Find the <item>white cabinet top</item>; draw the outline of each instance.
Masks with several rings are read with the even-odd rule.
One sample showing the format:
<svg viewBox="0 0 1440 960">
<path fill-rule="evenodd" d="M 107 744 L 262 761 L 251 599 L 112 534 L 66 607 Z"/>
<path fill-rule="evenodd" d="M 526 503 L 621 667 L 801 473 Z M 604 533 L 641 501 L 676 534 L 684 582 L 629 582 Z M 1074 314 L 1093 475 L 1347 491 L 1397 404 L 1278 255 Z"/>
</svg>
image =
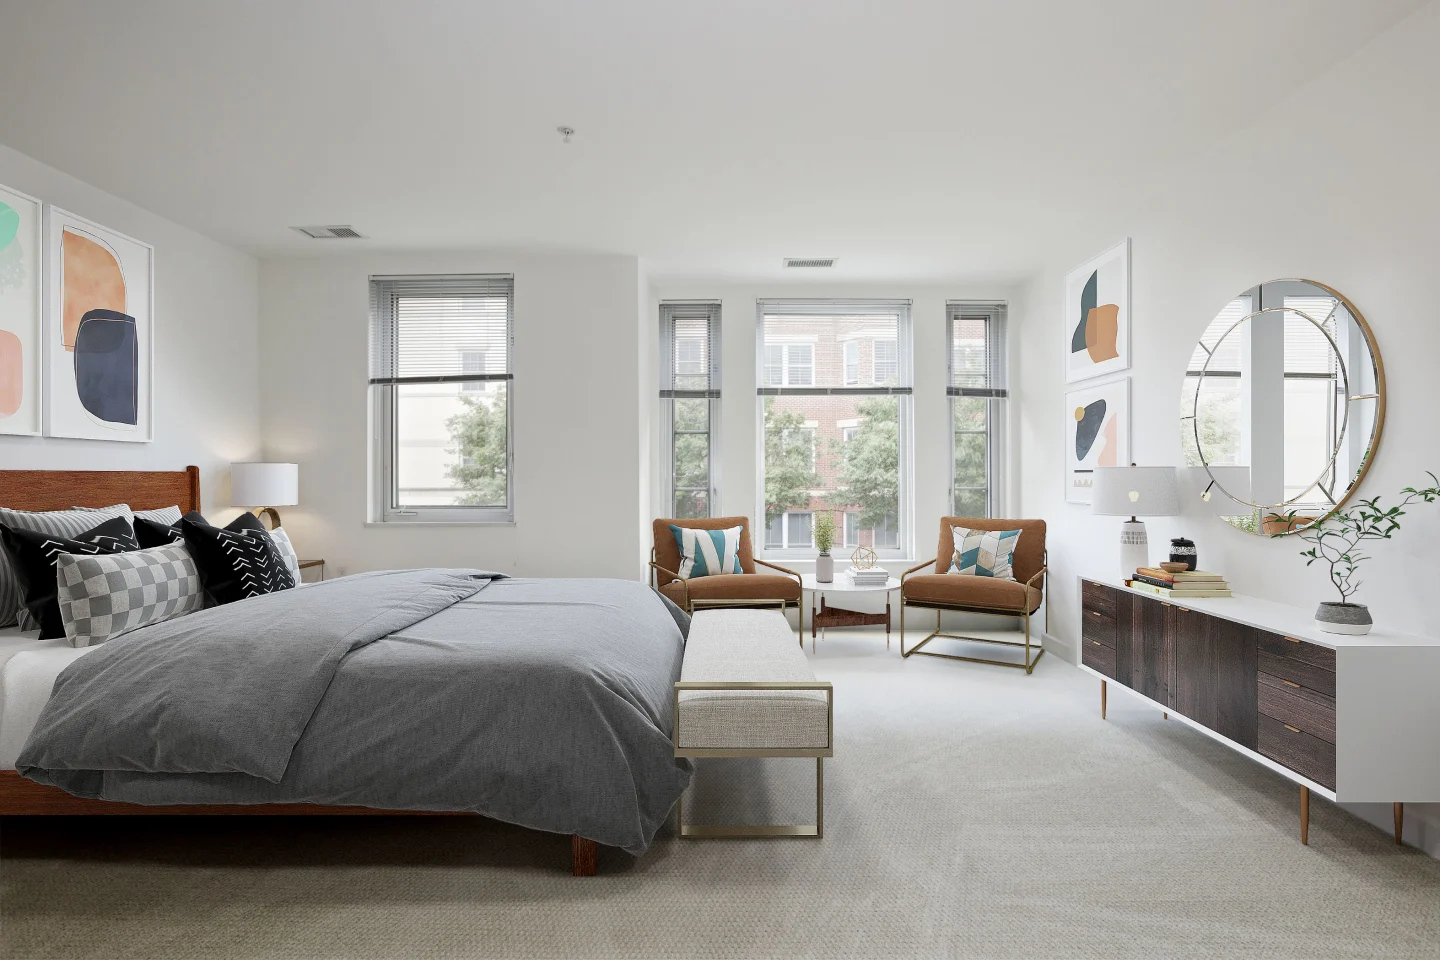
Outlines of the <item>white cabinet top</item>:
<svg viewBox="0 0 1440 960">
<path fill-rule="evenodd" d="M 1314 626 L 1314 611 L 1252 597 L 1236 595 L 1228 598 L 1204 598 L 1182 599 L 1172 597 L 1163 601 L 1178 607 L 1227 619 L 1260 629 L 1336 649 L 1387 647 L 1440 647 L 1440 639 L 1398 632 L 1377 624 L 1369 635 L 1351 636 L 1322 632 Z M 1082 575 L 1080 579 L 1102 584 L 1150 599 L 1160 599 L 1147 592 L 1130 589 L 1120 578 L 1104 575 Z"/>
</svg>

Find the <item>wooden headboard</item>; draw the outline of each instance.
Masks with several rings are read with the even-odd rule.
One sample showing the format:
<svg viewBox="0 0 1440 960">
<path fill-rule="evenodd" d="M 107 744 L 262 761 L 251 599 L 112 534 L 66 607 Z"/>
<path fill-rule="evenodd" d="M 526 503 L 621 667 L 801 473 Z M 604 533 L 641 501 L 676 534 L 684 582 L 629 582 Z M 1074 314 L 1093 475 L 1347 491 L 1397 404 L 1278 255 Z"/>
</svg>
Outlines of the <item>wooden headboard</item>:
<svg viewBox="0 0 1440 960">
<path fill-rule="evenodd" d="M 101 507 L 119 503 L 129 504 L 133 510 L 151 510 L 176 505 L 184 512 L 200 509 L 199 467 L 189 466 L 182 470 L 164 471 L 90 471 L 0 470 L 0 506 L 27 511 L 65 510 L 74 507 Z"/>
</svg>

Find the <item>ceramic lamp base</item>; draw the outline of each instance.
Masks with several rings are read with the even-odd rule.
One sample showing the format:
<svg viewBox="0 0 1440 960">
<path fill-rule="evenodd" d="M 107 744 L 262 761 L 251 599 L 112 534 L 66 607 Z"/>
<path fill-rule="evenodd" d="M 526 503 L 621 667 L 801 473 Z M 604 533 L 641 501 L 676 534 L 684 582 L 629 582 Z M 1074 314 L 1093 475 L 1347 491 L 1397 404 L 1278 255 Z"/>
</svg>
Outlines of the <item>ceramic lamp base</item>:
<svg viewBox="0 0 1440 960">
<path fill-rule="evenodd" d="M 1149 565 L 1149 552 L 1147 531 L 1144 523 L 1135 519 L 1122 524 L 1120 546 L 1120 572 L 1123 579 L 1133 578 L 1138 568 Z"/>
</svg>

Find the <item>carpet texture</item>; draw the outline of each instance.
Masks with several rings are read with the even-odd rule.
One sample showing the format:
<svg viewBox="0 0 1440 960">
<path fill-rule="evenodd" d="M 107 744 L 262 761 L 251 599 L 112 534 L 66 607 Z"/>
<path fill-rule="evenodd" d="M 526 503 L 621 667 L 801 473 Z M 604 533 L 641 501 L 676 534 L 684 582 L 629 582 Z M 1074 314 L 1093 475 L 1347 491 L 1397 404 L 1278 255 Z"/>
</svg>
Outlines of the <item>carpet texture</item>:
<svg viewBox="0 0 1440 960">
<path fill-rule="evenodd" d="M 0 825 L 0 942 L 7 957 L 282 957 L 866 957 L 889 956 L 1111 958 L 1435 958 L 1440 955 L 1440 864 L 1318 798 L 1313 802 L 1310 847 L 1299 845 L 1295 786 L 1113 689 L 1108 723 L 1098 716 L 1098 682 L 1048 655 L 1034 673 L 886 653 L 878 631 L 834 631 L 813 659 L 818 676 L 836 684 L 837 757 L 826 763 L 826 835 L 823 840 L 679 841 L 666 835 L 640 860 L 602 849 L 598 879 L 569 877 L 569 841 L 472 818 L 180 818 L 6 819 Z M 813 761 L 706 762 L 687 808 L 688 819 L 803 818 L 813 812 Z"/>
</svg>

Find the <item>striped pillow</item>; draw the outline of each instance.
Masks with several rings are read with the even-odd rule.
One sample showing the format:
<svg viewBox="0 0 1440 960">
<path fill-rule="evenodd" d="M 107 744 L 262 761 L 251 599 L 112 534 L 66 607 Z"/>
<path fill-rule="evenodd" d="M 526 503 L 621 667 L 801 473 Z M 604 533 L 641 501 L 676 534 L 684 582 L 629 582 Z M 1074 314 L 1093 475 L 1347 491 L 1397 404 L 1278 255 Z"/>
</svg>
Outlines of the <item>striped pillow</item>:
<svg viewBox="0 0 1440 960">
<path fill-rule="evenodd" d="M 25 530 L 71 540 L 94 527 L 101 521 L 120 515 L 133 525 L 133 513 L 127 505 L 122 504 L 100 509 L 41 512 L 21 511 L 0 507 L 0 523 L 16 529 Z M 24 614 L 23 630 L 37 627 L 23 606 L 23 594 L 18 576 L 5 551 L 0 548 L 0 628 L 16 624 L 18 615 Z"/>
<path fill-rule="evenodd" d="M 955 525 L 952 529 L 954 548 L 951 566 L 947 572 L 951 574 L 975 576 L 1014 580 L 1012 558 L 1020 536 L 1021 530 L 998 531 L 974 530 Z"/>
<path fill-rule="evenodd" d="M 683 580 L 713 575 L 742 573 L 739 557 L 739 546 L 743 527 L 712 530 L 688 528 L 670 524 L 670 529 L 677 542 L 682 559 L 678 573 Z"/>
</svg>

